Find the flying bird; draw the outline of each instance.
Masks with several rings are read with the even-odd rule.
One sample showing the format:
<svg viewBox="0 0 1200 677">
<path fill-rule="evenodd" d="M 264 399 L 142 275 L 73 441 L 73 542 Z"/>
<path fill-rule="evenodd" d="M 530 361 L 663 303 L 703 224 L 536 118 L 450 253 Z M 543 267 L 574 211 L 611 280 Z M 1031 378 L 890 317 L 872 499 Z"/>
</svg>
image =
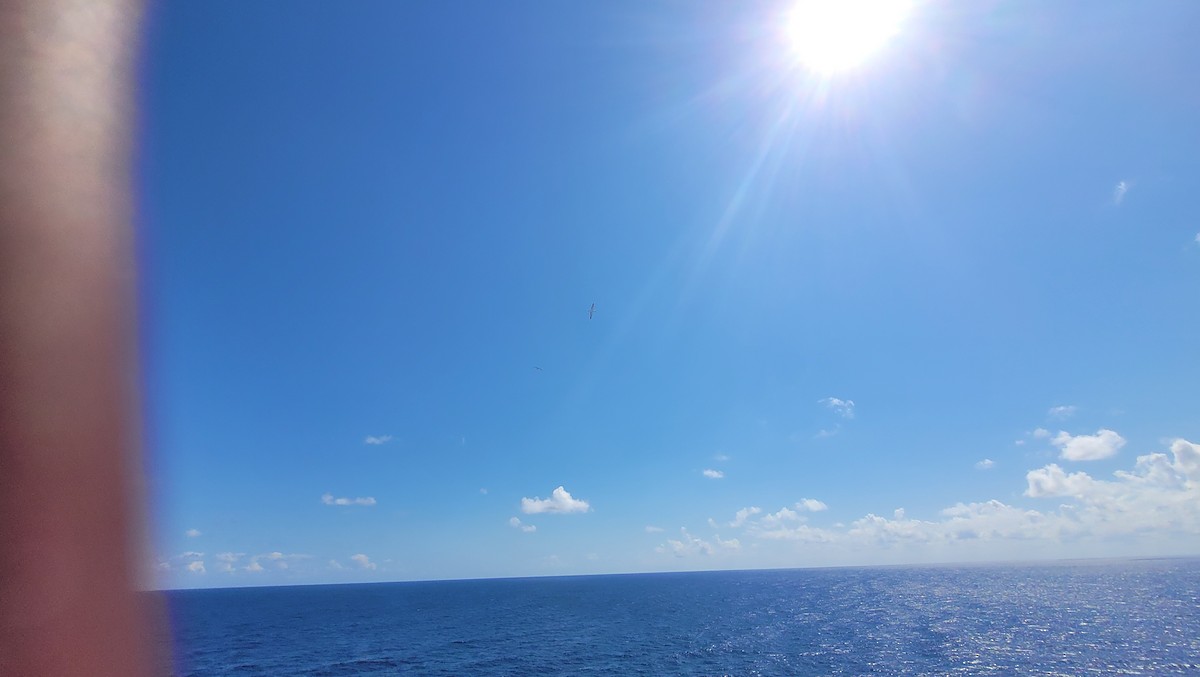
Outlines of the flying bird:
<svg viewBox="0 0 1200 677">
<path fill-rule="evenodd" d="M 595 303 L 592 303 L 589 309 L 588 314 L 589 320 L 592 319 L 596 310 L 596 306 Z"/>
</svg>

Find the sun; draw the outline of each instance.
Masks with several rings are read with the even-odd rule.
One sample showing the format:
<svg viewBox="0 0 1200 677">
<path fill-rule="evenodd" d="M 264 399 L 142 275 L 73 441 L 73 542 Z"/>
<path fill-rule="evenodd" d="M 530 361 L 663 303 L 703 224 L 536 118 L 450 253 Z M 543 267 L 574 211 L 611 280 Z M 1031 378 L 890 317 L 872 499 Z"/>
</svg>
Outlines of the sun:
<svg viewBox="0 0 1200 677">
<path fill-rule="evenodd" d="M 863 63 L 898 33 L 911 8 L 911 0 L 798 0 L 786 16 L 785 32 L 794 58 L 802 66 L 823 75 L 829 75 L 851 69 Z"/>
</svg>

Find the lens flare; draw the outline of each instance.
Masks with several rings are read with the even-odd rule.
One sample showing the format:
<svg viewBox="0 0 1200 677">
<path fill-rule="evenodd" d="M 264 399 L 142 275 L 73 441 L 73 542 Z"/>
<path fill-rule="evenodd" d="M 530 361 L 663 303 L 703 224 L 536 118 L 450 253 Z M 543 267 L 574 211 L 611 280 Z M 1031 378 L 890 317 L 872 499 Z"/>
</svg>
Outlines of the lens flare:
<svg viewBox="0 0 1200 677">
<path fill-rule="evenodd" d="M 910 0 L 799 0 L 787 15 L 785 29 L 794 57 L 799 64 L 813 71 L 827 75 L 851 69 L 863 63 L 898 33 L 911 8 Z"/>
</svg>

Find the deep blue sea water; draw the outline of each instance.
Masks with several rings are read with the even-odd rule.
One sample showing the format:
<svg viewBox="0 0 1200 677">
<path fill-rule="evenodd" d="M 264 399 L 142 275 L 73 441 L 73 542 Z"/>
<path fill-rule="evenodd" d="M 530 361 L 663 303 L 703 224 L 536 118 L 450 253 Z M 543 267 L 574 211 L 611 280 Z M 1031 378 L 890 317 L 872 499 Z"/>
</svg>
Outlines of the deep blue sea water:
<svg viewBox="0 0 1200 677">
<path fill-rule="evenodd" d="M 1200 673 L 1200 559 L 1166 559 L 1008 565 L 854 568 L 628 575 L 181 591 L 167 593 L 175 628 L 175 659 L 179 675 L 520 675 L 553 674 L 744 675 L 1145 674 Z"/>
</svg>

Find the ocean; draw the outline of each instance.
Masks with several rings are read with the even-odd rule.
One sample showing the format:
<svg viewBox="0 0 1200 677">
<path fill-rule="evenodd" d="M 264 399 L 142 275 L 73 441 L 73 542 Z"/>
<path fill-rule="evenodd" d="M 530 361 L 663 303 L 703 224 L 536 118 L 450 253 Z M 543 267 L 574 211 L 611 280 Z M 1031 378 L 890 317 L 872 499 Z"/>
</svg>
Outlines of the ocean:
<svg viewBox="0 0 1200 677">
<path fill-rule="evenodd" d="M 1160 559 L 1022 564 L 811 569 L 648 574 L 173 591 L 166 593 L 173 623 L 176 672 L 181 675 L 829 675 L 1200 674 L 1200 559 Z"/>
</svg>

